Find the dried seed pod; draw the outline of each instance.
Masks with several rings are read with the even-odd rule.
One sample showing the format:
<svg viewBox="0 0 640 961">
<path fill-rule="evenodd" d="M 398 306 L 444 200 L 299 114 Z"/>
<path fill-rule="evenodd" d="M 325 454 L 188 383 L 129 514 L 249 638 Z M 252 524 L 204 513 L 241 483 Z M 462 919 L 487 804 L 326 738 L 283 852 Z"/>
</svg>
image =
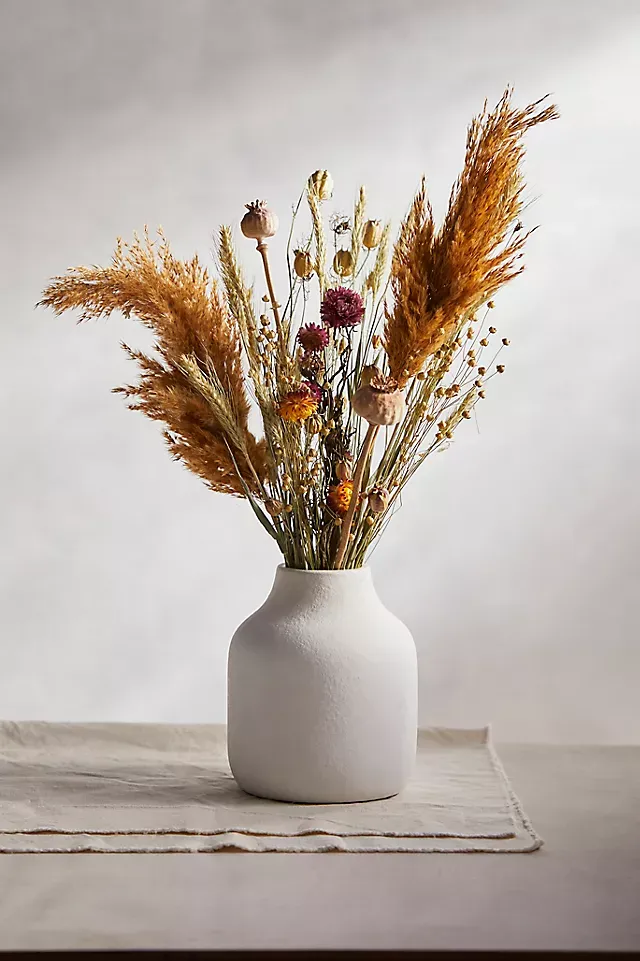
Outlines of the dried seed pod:
<svg viewBox="0 0 640 961">
<path fill-rule="evenodd" d="M 406 407 L 404 395 L 400 389 L 388 390 L 380 390 L 369 384 L 360 387 L 354 394 L 351 401 L 352 409 L 370 424 L 375 425 L 389 426 L 400 421 L 404 415 Z"/>
<path fill-rule="evenodd" d="M 373 249 L 379 245 L 382 237 L 382 225 L 380 220 L 370 220 L 366 222 L 364 229 L 362 242 L 365 247 L 369 249 Z"/>
<path fill-rule="evenodd" d="M 284 509 L 284 505 L 281 501 L 274 499 L 267 499 L 265 502 L 265 508 L 267 512 L 270 516 L 275 517 L 282 513 Z"/>
<path fill-rule="evenodd" d="M 346 461 L 339 461 L 335 466 L 335 473 L 338 480 L 343 482 L 351 480 L 352 476 L 351 465 Z"/>
<path fill-rule="evenodd" d="M 387 509 L 389 502 L 389 496 L 388 491 L 382 488 L 373 488 L 368 495 L 368 505 L 370 510 L 374 513 L 382 513 Z"/>
<path fill-rule="evenodd" d="M 345 249 L 339 249 L 336 253 L 333 260 L 333 269 L 335 273 L 342 277 L 350 276 L 353 272 L 354 266 L 354 262 L 353 257 L 350 251 Z"/>
<path fill-rule="evenodd" d="M 313 273 L 313 265 L 311 257 L 307 251 L 299 250 L 294 250 L 294 269 L 297 276 L 305 280 L 310 279 Z"/>
<path fill-rule="evenodd" d="M 246 205 L 247 212 L 242 219 L 241 224 L 241 229 L 244 236 L 261 241 L 274 235 L 277 231 L 279 223 L 277 215 L 272 211 L 268 207 L 264 201 L 256 200 L 255 202 Z"/>
<path fill-rule="evenodd" d="M 331 199 L 333 191 L 333 180 L 330 174 L 327 170 L 317 170 L 308 178 L 308 186 L 317 196 L 321 201 Z"/>
<path fill-rule="evenodd" d="M 322 357 L 319 353 L 313 352 L 305 352 L 300 360 L 300 368 L 301 372 L 305 378 L 315 378 L 322 372 L 324 365 Z"/>
</svg>

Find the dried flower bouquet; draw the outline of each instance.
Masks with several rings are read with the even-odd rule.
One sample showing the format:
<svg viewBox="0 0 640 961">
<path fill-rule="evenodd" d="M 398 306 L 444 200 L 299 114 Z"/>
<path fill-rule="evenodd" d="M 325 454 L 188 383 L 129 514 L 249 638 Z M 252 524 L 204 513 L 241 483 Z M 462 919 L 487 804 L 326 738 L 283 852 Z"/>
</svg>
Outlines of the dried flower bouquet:
<svg viewBox="0 0 640 961">
<path fill-rule="evenodd" d="M 428 455 L 447 445 L 460 421 L 469 419 L 489 380 L 504 369 L 497 356 L 508 343 L 487 320 L 497 290 L 522 270 L 521 258 L 528 235 L 522 224 L 524 135 L 529 128 L 557 116 L 555 108 L 539 101 L 520 110 L 513 107 L 508 89 L 492 112 L 485 109 L 469 126 L 463 170 L 452 190 L 444 223 L 436 227 L 423 180 L 391 250 L 390 225 L 368 218 L 365 188 L 359 190 L 352 218 L 333 214 L 327 231 L 323 210 L 334 188 L 328 171 L 315 171 L 295 206 L 286 249 L 290 291 L 283 306 L 277 299 L 270 269 L 269 240 L 277 233 L 278 217 L 262 202 L 250 203 L 241 224 L 242 234 L 256 241 L 266 285 L 261 312 L 239 266 L 229 226 L 220 228 L 217 250 L 221 283 L 211 278 L 196 256 L 186 263 L 174 257 L 161 231 L 155 242 L 147 235 L 126 246 L 119 239 L 110 267 L 78 267 L 48 283 L 40 303 L 60 312 L 80 307 L 82 319 L 104 316 L 118 309 L 154 331 L 156 352 L 152 356 L 124 347 L 139 365 L 139 383 L 118 389 L 129 399 L 129 406 L 164 424 L 168 448 L 214 490 L 246 498 L 265 529 L 275 539 L 289 568 L 333 569 L 361 567 L 399 502 L 403 487 Z M 305 199 L 310 216 L 311 233 L 293 250 L 293 237 Z M 249 431 L 250 396 L 260 412 L 265 435 L 259 440 Z M 319 311 L 309 317 L 312 286 L 319 292 Z"/>
</svg>

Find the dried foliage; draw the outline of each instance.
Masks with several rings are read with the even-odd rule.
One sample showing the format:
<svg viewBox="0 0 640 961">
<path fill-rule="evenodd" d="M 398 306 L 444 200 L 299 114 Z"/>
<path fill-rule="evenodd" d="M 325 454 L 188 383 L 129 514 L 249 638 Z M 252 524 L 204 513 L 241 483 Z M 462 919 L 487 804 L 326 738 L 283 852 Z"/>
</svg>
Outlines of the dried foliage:
<svg viewBox="0 0 640 961">
<path fill-rule="evenodd" d="M 167 425 L 165 436 L 172 454 L 207 482 L 212 489 L 244 496 L 243 483 L 255 490 L 265 473 L 265 444 L 257 442 L 248 429 L 249 404 L 244 385 L 237 322 L 196 257 L 186 263 L 175 258 L 161 232 L 157 244 L 145 233 L 144 240 L 136 237 L 130 246 L 119 240 L 110 267 L 76 267 L 63 276 L 53 278 L 45 290 L 40 303 L 59 314 L 68 309 L 80 309 L 80 320 L 102 317 L 116 311 L 135 318 L 155 333 L 158 357 L 150 357 L 138 351 L 127 350 L 138 363 L 141 375 L 140 384 L 115 389 L 131 399 L 130 406 Z M 243 476 L 238 477 L 233 456 Z M 194 370 L 198 371 L 201 383 L 196 382 Z"/>
<path fill-rule="evenodd" d="M 334 251 L 328 257 L 324 210 L 334 184 L 327 170 L 312 173 L 294 208 L 286 249 L 290 291 L 283 307 L 276 299 L 267 248 L 278 220 L 263 202 L 257 202 L 268 231 L 254 224 L 249 234 L 256 242 L 265 281 L 260 311 L 237 258 L 231 229 L 224 225 L 218 234 L 217 255 L 221 286 L 212 281 L 196 257 L 186 263 L 173 257 L 163 236 L 118 244 L 110 267 L 78 267 L 50 282 L 40 303 L 59 313 L 78 308 L 82 320 L 118 312 L 135 317 L 154 332 L 156 352 L 151 356 L 125 347 L 140 369 L 139 383 L 120 389 L 130 406 L 163 423 L 170 451 L 214 490 L 246 497 L 258 520 L 277 543 L 289 567 L 313 569 L 362 566 L 399 504 L 401 491 L 427 456 L 448 446 L 458 425 L 469 418 L 491 379 L 505 370 L 498 357 L 509 343 L 489 321 L 496 291 L 523 269 L 520 260 L 528 234 L 519 220 L 523 211 L 523 135 L 531 127 L 556 116 L 555 108 L 538 102 L 520 111 L 512 107 L 508 89 L 494 110 L 485 110 L 470 124 L 463 170 L 452 190 L 444 223 L 436 227 L 423 179 L 396 240 L 389 269 L 390 225 L 367 220 L 367 194 L 361 186 L 350 217 L 335 211 L 328 221 L 334 237 Z M 265 436 L 257 441 L 248 428 L 251 397 L 261 416 Z M 307 235 L 293 238 L 305 198 L 309 216 Z M 362 403 L 366 391 L 383 393 L 375 412 Z M 308 316 L 312 284 L 319 287 L 320 309 Z"/>
<path fill-rule="evenodd" d="M 423 181 L 403 225 L 394 250 L 392 266 L 393 305 L 388 309 L 385 330 L 386 349 L 391 373 L 403 384 L 422 369 L 426 360 L 449 338 L 462 315 L 476 309 L 523 269 L 519 262 L 528 234 L 516 229 L 522 206 L 523 183 L 521 165 L 524 155 L 523 136 L 529 128 L 558 116 L 553 105 L 541 108 L 539 101 L 521 110 L 512 107 L 508 89 L 494 110 L 488 112 L 486 108 L 469 126 L 463 171 L 453 188 L 446 217 L 440 229 L 436 228 Z"/>
</svg>

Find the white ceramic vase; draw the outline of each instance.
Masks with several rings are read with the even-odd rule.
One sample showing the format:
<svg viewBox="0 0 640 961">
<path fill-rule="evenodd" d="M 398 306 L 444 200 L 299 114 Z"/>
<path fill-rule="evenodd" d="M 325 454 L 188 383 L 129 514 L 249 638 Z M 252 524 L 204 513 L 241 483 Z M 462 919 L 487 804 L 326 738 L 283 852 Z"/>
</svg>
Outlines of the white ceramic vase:
<svg viewBox="0 0 640 961">
<path fill-rule="evenodd" d="M 302 571 L 279 566 L 271 591 L 265 603 L 238 628 L 231 642 L 228 660 L 228 753 L 231 769 L 239 786 L 252 795 L 284 801 L 315 803 L 342 803 L 391 797 L 404 789 L 415 764 L 417 732 L 417 661 L 415 644 L 407 627 L 380 603 L 369 568 L 334 571 Z"/>
</svg>

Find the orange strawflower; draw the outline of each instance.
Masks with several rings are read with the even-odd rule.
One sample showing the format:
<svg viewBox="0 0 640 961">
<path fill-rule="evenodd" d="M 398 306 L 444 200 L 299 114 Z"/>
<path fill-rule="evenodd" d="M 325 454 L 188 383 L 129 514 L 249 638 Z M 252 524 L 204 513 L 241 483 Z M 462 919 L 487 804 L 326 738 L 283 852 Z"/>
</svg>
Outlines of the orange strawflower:
<svg viewBox="0 0 640 961">
<path fill-rule="evenodd" d="M 282 397 L 277 407 L 277 411 L 283 419 L 291 422 L 295 422 L 303 420 L 315 413 L 318 407 L 318 401 L 310 389 L 306 387 L 290 391 Z"/>
<path fill-rule="evenodd" d="M 336 514 L 341 515 L 346 514 L 349 508 L 354 488 L 354 484 L 352 480 L 346 480 L 330 487 L 327 501 L 328 505 Z"/>
</svg>

